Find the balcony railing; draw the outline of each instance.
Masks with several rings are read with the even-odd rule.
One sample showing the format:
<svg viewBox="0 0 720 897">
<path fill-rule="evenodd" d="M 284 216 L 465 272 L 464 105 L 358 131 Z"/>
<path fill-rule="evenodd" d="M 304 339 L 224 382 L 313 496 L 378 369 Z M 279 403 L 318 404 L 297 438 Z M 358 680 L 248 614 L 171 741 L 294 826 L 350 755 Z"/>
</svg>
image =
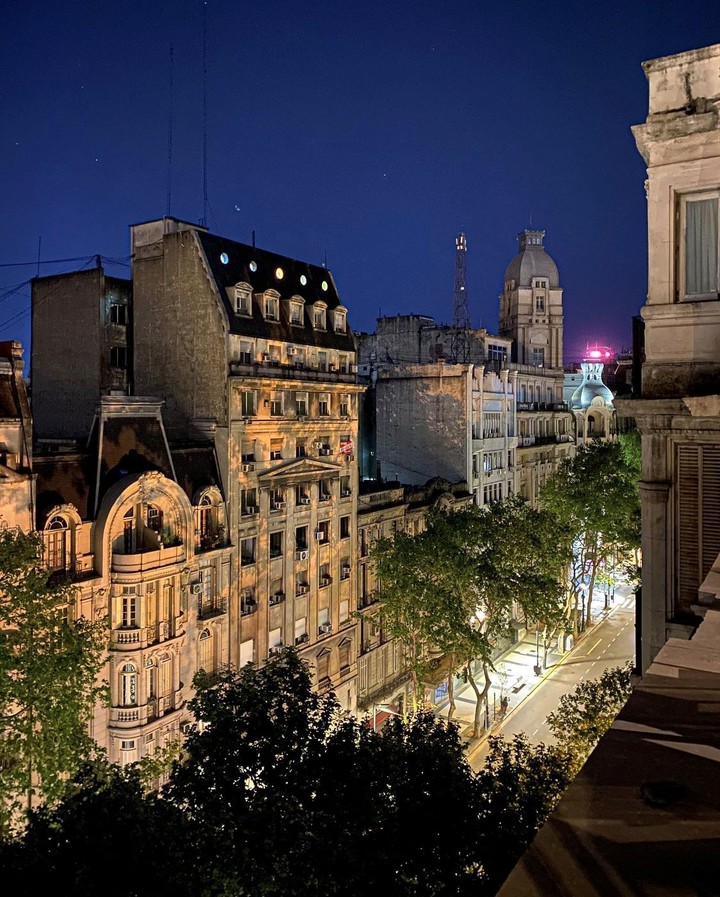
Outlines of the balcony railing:
<svg viewBox="0 0 720 897">
<path fill-rule="evenodd" d="M 249 364 L 238 361 L 229 363 L 229 371 L 231 375 L 238 375 L 278 379 L 278 378 L 304 381 L 313 380 L 329 382 L 355 383 L 357 378 L 355 373 L 337 371 L 323 371 L 309 368 L 300 362 L 291 364 L 272 363 L 269 359 Z"/>
<path fill-rule="evenodd" d="M 223 614 L 227 613 L 227 598 L 223 597 L 216 597 L 209 600 L 199 600 L 198 605 L 198 619 L 206 619 Z"/>
<path fill-rule="evenodd" d="M 185 548 L 182 544 L 178 546 L 151 548 L 130 553 L 112 552 L 112 567 L 115 572 L 124 573 L 133 573 L 184 562 L 185 558 Z"/>
</svg>

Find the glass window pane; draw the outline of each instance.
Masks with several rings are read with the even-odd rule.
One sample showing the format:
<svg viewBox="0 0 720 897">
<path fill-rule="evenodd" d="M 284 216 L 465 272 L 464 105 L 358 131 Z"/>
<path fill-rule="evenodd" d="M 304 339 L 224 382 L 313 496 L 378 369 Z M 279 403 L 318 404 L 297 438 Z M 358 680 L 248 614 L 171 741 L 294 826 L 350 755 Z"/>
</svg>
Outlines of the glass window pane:
<svg viewBox="0 0 720 897">
<path fill-rule="evenodd" d="M 686 202 L 686 291 L 687 295 L 714 293 L 718 292 L 718 199 L 713 198 Z"/>
</svg>

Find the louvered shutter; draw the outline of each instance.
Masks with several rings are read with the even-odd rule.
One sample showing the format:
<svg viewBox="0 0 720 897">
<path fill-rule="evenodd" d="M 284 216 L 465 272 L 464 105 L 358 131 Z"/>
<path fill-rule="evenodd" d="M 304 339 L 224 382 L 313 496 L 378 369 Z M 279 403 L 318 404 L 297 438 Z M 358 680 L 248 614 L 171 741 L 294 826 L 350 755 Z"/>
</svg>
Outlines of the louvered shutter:
<svg viewBox="0 0 720 897">
<path fill-rule="evenodd" d="M 676 559 L 678 606 L 679 611 L 689 612 L 691 605 L 697 602 L 697 590 L 720 553 L 720 445 L 680 445 L 677 451 L 677 463 L 676 497 L 677 519 Z"/>
</svg>

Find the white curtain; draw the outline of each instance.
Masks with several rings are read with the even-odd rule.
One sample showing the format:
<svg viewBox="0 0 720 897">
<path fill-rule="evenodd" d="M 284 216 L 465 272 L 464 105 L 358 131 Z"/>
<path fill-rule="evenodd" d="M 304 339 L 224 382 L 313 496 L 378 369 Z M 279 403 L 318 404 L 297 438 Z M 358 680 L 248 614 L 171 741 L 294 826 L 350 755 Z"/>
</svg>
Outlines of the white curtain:
<svg viewBox="0 0 720 897">
<path fill-rule="evenodd" d="M 686 295 L 700 294 L 717 293 L 719 288 L 718 281 L 718 199 L 713 198 L 686 202 Z"/>
</svg>

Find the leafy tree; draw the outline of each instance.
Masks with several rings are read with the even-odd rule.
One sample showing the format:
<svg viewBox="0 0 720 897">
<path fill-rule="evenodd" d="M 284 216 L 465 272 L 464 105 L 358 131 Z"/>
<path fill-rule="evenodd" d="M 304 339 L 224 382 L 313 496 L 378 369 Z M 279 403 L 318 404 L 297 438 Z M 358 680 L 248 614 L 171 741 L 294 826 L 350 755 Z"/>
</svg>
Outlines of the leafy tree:
<svg viewBox="0 0 720 897">
<path fill-rule="evenodd" d="M 381 734 L 341 712 L 334 696 L 314 693 L 308 672 L 293 650 L 287 650 L 259 669 L 249 665 L 238 672 L 221 672 L 217 686 L 198 676 L 192 710 L 204 723 L 189 734 L 184 761 L 176 765 L 165 797 L 185 813 L 199 833 L 200 867 L 213 869 L 220 880 L 233 883 L 231 893 L 276 895 L 333 894 L 362 895 L 386 888 L 389 881 L 397 895 L 462 894 L 476 883 L 477 814 L 473 801 L 473 774 L 465 760 L 456 728 L 425 713 L 407 722 L 394 718 Z"/>
<path fill-rule="evenodd" d="M 477 774 L 482 830 L 480 849 L 485 877 L 485 893 L 494 894 L 500 886 L 556 805 L 572 778 L 570 756 L 564 747 L 531 744 L 525 734 L 517 734 L 509 742 L 502 736 L 489 738 L 490 750 L 483 767 Z"/>
<path fill-rule="evenodd" d="M 16 530 L 0 531 L 0 770 L 0 825 L 5 828 L 17 819 L 23 804 L 29 810 L 36 794 L 51 802 L 63 794 L 64 781 L 94 749 L 87 729 L 94 707 L 105 692 L 98 678 L 103 665 L 104 625 L 83 619 L 71 620 L 68 613 L 74 602 L 74 589 L 69 583 L 52 579 L 41 563 L 42 542 L 38 536 L 24 534 Z"/>
<path fill-rule="evenodd" d="M 562 696 L 557 710 L 548 716 L 547 722 L 559 745 L 573 757 L 573 769 L 577 771 L 603 735 L 607 731 L 626 702 L 631 692 L 631 664 L 624 667 L 608 669 L 597 679 L 579 683 L 572 693 Z"/>
<path fill-rule="evenodd" d="M 568 558 L 547 514 L 532 509 L 518 497 L 480 509 L 474 506 L 453 513 L 434 512 L 429 515 L 426 531 L 414 537 L 399 533 L 392 539 L 381 540 L 372 550 L 379 580 L 384 628 L 405 643 L 413 672 L 416 695 L 433 649 L 448 657 L 449 717 L 454 709 L 452 678 L 459 666 L 476 694 L 474 737 L 478 734 L 483 702 L 491 684 L 492 657 L 497 638 L 509 630 L 515 610 L 519 608 L 526 618 L 556 628 L 563 621 L 561 575 Z M 480 690 L 472 671 L 476 660 L 481 662 L 485 683 Z"/>
<path fill-rule="evenodd" d="M 636 551 L 640 541 L 640 511 L 637 467 L 627 460 L 633 453 L 619 442 L 607 443 L 594 442 L 577 452 L 574 458 L 566 459 L 540 493 L 541 502 L 557 519 L 559 532 L 571 538 L 574 548 L 570 579 L 570 587 L 576 629 L 591 622 L 591 606 L 598 572 L 615 557 Z M 577 621 L 578 607 L 581 593 L 587 598 L 584 618 Z"/>
<path fill-rule="evenodd" d="M 183 815 L 171 804 L 155 795 L 144 793 L 138 769 L 133 767 L 119 768 L 98 759 L 93 764 L 82 765 L 72 782 L 66 783 L 65 797 L 54 807 L 45 806 L 31 812 L 23 835 L 0 844 L 0 875 L 9 894 L 31 897 L 43 893 L 73 894 L 77 897 L 93 897 L 99 893 L 109 897 L 128 897 L 142 893 L 171 897 L 198 897 L 205 894 L 221 894 L 222 890 L 213 886 L 213 871 L 201 869 L 196 861 L 193 832 Z"/>
</svg>

